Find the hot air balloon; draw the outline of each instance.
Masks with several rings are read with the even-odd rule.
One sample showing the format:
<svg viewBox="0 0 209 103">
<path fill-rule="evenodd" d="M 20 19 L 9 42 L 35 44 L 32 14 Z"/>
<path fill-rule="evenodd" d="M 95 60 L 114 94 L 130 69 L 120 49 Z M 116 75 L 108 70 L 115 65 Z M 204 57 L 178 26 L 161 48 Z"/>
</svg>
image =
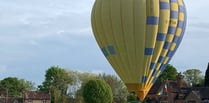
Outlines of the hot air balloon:
<svg viewBox="0 0 209 103">
<path fill-rule="evenodd" d="M 93 32 L 97 42 L 102 52 L 126 86 L 130 90 L 135 92 L 141 100 L 143 100 L 158 77 L 163 71 L 171 59 L 177 49 L 178 48 L 184 34 L 186 23 L 186 11 L 185 6 L 183 0 L 96 0 L 94 5 L 92 11 L 91 19 Z"/>
</svg>

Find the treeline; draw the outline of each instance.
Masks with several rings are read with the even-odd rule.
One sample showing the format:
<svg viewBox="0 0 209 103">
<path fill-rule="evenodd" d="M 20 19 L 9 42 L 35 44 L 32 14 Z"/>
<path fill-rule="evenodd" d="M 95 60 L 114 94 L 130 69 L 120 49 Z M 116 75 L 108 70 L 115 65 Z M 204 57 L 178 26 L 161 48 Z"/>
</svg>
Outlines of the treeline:
<svg viewBox="0 0 209 103">
<path fill-rule="evenodd" d="M 8 96 L 19 97 L 21 97 L 23 89 L 25 91 L 31 91 L 35 90 L 42 91 L 50 91 L 51 95 L 51 103 L 83 103 L 82 90 L 84 85 L 90 80 L 95 79 L 99 79 L 105 81 L 110 87 L 112 91 L 114 103 L 127 103 L 127 101 L 137 101 L 137 97 L 129 92 L 124 84 L 117 76 L 103 73 L 104 74 L 96 74 L 88 72 L 80 72 L 72 70 L 66 69 L 61 68 L 57 66 L 53 66 L 49 68 L 48 69 L 45 74 L 45 79 L 42 83 L 42 84 L 35 88 L 35 84 L 33 82 L 22 79 L 19 79 L 15 77 L 7 77 L 0 81 L 0 88 L 6 90 Z M 185 81 L 188 82 L 189 85 L 194 86 L 204 86 L 204 76 L 201 75 L 201 71 L 197 69 L 189 69 L 183 72 L 183 73 Z M 171 65 L 168 65 L 164 71 L 158 79 L 157 82 L 162 82 L 162 81 L 167 79 L 172 80 L 176 80 L 177 73 L 178 73 L 176 68 Z"/>
</svg>

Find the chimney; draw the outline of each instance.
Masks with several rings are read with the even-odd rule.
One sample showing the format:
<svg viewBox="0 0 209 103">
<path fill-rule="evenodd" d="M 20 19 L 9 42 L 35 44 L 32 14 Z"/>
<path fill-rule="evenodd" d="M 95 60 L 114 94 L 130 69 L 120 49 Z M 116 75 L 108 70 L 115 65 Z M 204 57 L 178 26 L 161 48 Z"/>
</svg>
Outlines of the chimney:
<svg viewBox="0 0 209 103">
<path fill-rule="evenodd" d="M 178 89 L 182 88 L 183 86 L 183 75 L 180 73 L 182 72 L 178 73 L 177 78 L 177 85 Z"/>
</svg>

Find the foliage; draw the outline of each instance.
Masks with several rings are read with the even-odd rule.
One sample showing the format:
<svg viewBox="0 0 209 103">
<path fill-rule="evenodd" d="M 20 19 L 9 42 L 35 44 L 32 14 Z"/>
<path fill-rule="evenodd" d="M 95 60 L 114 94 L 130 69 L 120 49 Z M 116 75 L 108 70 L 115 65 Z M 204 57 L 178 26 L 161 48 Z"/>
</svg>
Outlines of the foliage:
<svg viewBox="0 0 209 103">
<path fill-rule="evenodd" d="M 193 86 L 202 85 L 201 81 L 203 81 L 203 77 L 199 74 L 201 74 L 201 71 L 198 69 L 189 69 L 183 72 L 185 78 L 187 82 Z"/>
<path fill-rule="evenodd" d="M 172 80 L 176 80 L 177 70 L 175 67 L 169 64 L 168 64 L 165 69 L 159 77 L 158 76 L 157 82 L 160 82 L 167 79 Z"/>
<path fill-rule="evenodd" d="M 207 69 L 205 73 L 205 86 L 208 87 L 209 87 L 209 62 L 208 65 Z"/>
<path fill-rule="evenodd" d="M 52 103 L 56 103 L 60 102 L 65 103 L 67 100 L 67 91 L 68 87 L 73 81 L 73 79 L 68 76 L 68 72 L 64 69 L 61 68 L 57 66 L 53 66 L 49 68 L 46 72 L 45 77 L 45 81 L 41 84 L 43 85 L 38 86 L 39 90 L 44 91 L 50 90 L 51 92 L 51 99 Z"/>
<path fill-rule="evenodd" d="M 128 91 L 126 87 L 122 81 L 117 77 L 113 75 L 109 75 L 104 73 L 105 74 L 99 74 L 98 78 L 99 76 L 99 80 L 100 79 L 104 80 L 111 88 L 113 95 L 113 99 L 114 103 L 125 103 L 127 101 L 126 98 L 128 95 Z"/>
<path fill-rule="evenodd" d="M 0 88 L 5 90 L 6 92 L 5 94 L 8 96 L 17 97 L 21 97 L 22 95 L 22 91 L 25 90 L 29 91 L 30 90 L 34 90 L 35 86 L 34 88 L 34 83 L 33 83 L 29 81 L 27 81 L 23 79 L 19 79 L 15 77 L 8 77 L 0 81 Z"/>
<path fill-rule="evenodd" d="M 96 79 L 97 75 L 89 72 L 79 72 L 71 70 L 68 70 L 68 74 L 73 80 L 72 84 L 68 87 L 68 95 L 70 99 L 75 101 L 77 103 L 83 103 L 82 90 L 83 89 L 82 86 L 84 86 L 88 81 L 92 79 Z"/>
<path fill-rule="evenodd" d="M 129 95 L 127 97 L 127 102 L 130 103 L 137 103 L 138 102 L 137 95 L 134 93 L 129 93 Z"/>
<path fill-rule="evenodd" d="M 94 79 L 96 80 L 91 80 L 86 83 L 83 88 L 83 94 L 84 102 L 87 103 L 112 103 L 113 98 L 110 86 L 103 81 L 98 79 Z"/>
</svg>

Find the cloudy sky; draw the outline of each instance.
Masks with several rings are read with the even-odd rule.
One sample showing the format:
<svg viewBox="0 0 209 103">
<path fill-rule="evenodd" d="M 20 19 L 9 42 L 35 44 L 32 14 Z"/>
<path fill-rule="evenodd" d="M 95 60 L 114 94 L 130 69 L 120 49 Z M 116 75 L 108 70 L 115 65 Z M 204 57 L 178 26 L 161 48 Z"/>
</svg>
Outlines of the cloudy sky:
<svg viewBox="0 0 209 103">
<path fill-rule="evenodd" d="M 97 73 L 105 72 L 106 73 L 115 73 L 101 52 L 97 45 L 91 30 L 90 17 L 91 10 L 94 0 L 0 0 L 0 80 L 6 77 L 11 76 L 21 78 L 35 82 L 38 86 L 44 79 L 45 71 L 51 66 L 58 66 L 65 68 L 81 71 L 87 71 Z M 209 6 L 209 0 L 185 0 L 186 6 L 187 4 L 188 20 L 187 29 L 181 45 L 170 63 L 176 67 L 179 71 L 183 71 L 189 68 L 197 68 L 204 72 L 209 61 L 209 19 L 208 21 L 209 13 L 208 14 Z"/>
</svg>

